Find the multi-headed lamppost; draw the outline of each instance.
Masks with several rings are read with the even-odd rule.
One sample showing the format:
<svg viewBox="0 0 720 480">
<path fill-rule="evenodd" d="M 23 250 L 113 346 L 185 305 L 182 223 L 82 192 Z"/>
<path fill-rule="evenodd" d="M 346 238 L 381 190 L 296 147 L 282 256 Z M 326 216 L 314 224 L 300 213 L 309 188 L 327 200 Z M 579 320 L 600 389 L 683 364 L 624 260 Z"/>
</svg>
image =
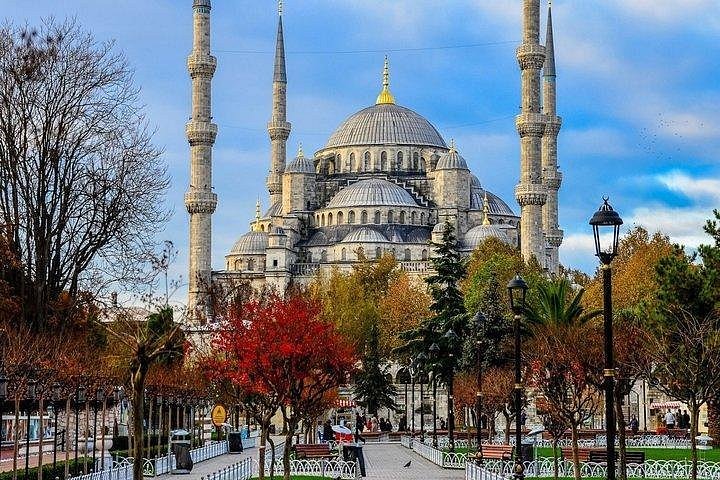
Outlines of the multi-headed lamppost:
<svg viewBox="0 0 720 480">
<path fill-rule="evenodd" d="M 422 444 L 424 441 L 424 408 L 423 385 L 423 376 L 424 372 L 425 364 L 427 360 L 427 356 L 424 352 L 420 352 L 416 358 L 416 362 L 419 382 L 420 384 L 420 440 Z"/>
<path fill-rule="evenodd" d="M 522 407 L 521 403 L 523 386 L 521 382 L 521 347 L 520 326 L 521 318 L 525 308 L 525 303 L 528 286 L 518 273 L 507 285 L 509 294 L 510 306 L 514 314 L 515 368 L 514 402 L 516 426 L 515 427 L 515 460 L 514 475 L 516 479 L 524 479 L 524 470 L 521 445 L 522 437 L 521 411 Z"/>
<path fill-rule="evenodd" d="M 445 333 L 444 338 L 448 345 L 448 357 L 447 388 L 447 397 L 448 401 L 447 405 L 448 415 L 448 430 L 449 452 L 455 452 L 454 427 L 455 420 L 454 409 L 454 386 L 455 360 L 455 349 L 459 338 L 452 328 Z"/>
<path fill-rule="evenodd" d="M 438 448 L 437 429 L 437 362 L 439 355 L 440 348 L 437 343 L 433 343 L 429 348 L 429 357 L 433 363 L 432 377 L 433 413 L 433 425 L 432 444 L 434 448 Z"/>
<path fill-rule="evenodd" d="M 482 312 L 478 311 L 474 318 L 476 330 L 476 360 L 477 378 L 476 378 L 478 389 L 476 395 L 476 426 L 477 430 L 476 435 L 477 446 L 476 461 L 478 465 L 483 465 L 482 438 L 482 358 L 483 332 L 486 319 Z"/>
<path fill-rule="evenodd" d="M 592 226 L 595 243 L 596 255 L 600 260 L 603 273 L 603 310 L 605 362 L 604 371 L 604 383 L 607 449 L 607 480 L 615 480 L 615 443 L 616 425 L 613 407 L 614 391 L 614 376 L 613 339 L 611 281 L 611 263 L 617 254 L 619 242 L 619 231 L 623 221 L 619 215 L 608 202 L 608 197 L 603 197 L 603 203 L 588 223 Z"/>
</svg>

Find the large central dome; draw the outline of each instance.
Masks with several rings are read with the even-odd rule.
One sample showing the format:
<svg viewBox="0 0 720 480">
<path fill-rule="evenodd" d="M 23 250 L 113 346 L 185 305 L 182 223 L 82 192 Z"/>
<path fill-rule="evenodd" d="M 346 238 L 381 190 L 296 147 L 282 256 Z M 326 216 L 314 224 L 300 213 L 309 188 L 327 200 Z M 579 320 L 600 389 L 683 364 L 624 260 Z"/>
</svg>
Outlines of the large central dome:
<svg viewBox="0 0 720 480">
<path fill-rule="evenodd" d="M 390 103 L 372 105 L 354 114 L 344 121 L 329 138 L 325 148 L 332 148 L 350 146 L 381 145 L 388 144 L 425 146 L 447 148 L 446 143 L 432 124 L 420 115 L 410 109 Z"/>
<path fill-rule="evenodd" d="M 328 204 L 326 208 L 338 208 L 368 206 L 394 206 L 417 207 L 418 205 L 410 194 L 403 188 L 384 179 L 372 178 L 359 181 L 339 191 L 331 200 Z"/>
</svg>

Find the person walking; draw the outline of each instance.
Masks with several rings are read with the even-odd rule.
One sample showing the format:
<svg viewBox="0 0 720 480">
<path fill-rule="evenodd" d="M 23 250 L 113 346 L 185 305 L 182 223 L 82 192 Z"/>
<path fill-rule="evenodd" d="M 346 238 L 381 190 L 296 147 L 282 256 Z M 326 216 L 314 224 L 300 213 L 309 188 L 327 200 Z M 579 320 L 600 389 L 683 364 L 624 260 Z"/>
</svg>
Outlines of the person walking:
<svg viewBox="0 0 720 480">
<path fill-rule="evenodd" d="M 691 420 L 690 415 L 689 415 L 687 410 L 684 410 L 684 412 L 682 415 L 682 419 L 684 426 L 683 428 L 688 429 L 692 428 L 691 427 Z"/>
<path fill-rule="evenodd" d="M 672 411 L 668 409 L 664 419 L 666 428 L 669 430 L 674 429 L 676 421 L 675 416 L 672 412 Z"/>
<path fill-rule="evenodd" d="M 639 426 L 639 422 L 635 415 L 632 415 L 632 417 L 629 423 L 630 428 L 633 435 L 637 435 L 638 434 Z"/>
</svg>

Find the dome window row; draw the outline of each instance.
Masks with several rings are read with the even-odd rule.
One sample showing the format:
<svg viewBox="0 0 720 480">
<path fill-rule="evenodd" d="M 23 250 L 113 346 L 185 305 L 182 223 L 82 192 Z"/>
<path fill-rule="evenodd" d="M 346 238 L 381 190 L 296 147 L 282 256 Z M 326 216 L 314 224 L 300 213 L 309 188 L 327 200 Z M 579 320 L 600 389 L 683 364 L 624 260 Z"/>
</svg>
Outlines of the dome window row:
<svg viewBox="0 0 720 480">
<path fill-rule="evenodd" d="M 375 210 L 372 214 L 372 223 L 377 224 L 426 225 L 431 217 L 419 209 L 408 212 L 404 210 L 397 211 L 393 210 Z M 316 227 L 337 226 L 348 224 L 356 224 L 356 214 L 355 210 L 349 210 L 346 214 L 342 211 L 329 212 L 315 215 Z M 359 212 L 360 218 L 359 224 L 370 224 L 370 214 L 366 209 Z"/>
<path fill-rule="evenodd" d="M 327 159 L 320 160 L 317 165 L 315 172 L 319 174 L 354 173 L 389 172 L 411 171 L 416 172 L 425 172 L 427 163 L 424 156 L 422 156 L 417 152 L 411 152 L 411 154 L 407 154 L 402 151 L 398 151 L 395 153 L 383 150 L 378 153 L 367 150 L 361 155 L 362 161 L 356 160 L 356 152 L 347 153 L 347 160 L 343 163 L 343 153 L 338 153 Z"/>
<path fill-rule="evenodd" d="M 374 247 L 374 255 L 373 259 L 379 259 L 385 254 L 389 254 L 400 261 L 428 261 L 428 250 L 424 248 L 420 252 L 420 258 L 413 259 L 412 250 L 409 248 L 405 248 L 402 253 L 402 259 L 398 255 L 396 248 L 384 249 L 380 246 Z M 312 252 L 308 251 L 306 255 L 306 261 L 309 263 L 328 263 L 328 254 L 327 250 L 321 250 L 318 255 L 314 255 Z M 365 248 L 361 246 L 355 249 L 350 249 L 350 252 L 354 254 L 353 260 L 359 261 L 363 258 L 368 258 L 365 252 Z M 342 247 L 339 256 L 335 261 L 345 262 L 350 260 L 347 247 Z"/>
</svg>

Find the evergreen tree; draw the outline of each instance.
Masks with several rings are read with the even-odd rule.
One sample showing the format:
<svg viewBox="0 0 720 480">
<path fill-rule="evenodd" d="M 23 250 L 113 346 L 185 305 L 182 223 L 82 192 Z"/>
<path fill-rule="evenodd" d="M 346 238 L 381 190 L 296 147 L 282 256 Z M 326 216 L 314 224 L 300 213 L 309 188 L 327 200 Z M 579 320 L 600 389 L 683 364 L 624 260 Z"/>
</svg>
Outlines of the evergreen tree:
<svg viewBox="0 0 720 480">
<path fill-rule="evenodd" d="M 512 330 L 512 324 L 508 318 L 507 310 L 503 308 L 503 291 L 496 277 L 492 276 L 485 292 L 479 304 L 479 312 L 482 312 L 484 319 L 482 325 L 476 325 L 474 314 L 469 320 L 468 328 L 472 331 L 474 335 L 468 335 L 464 343 L 461 366 L 462 370 L 473 370 L 476 366 L 478 345 L 476 340 L 480 340 L 481 356 L 483 368 L 504 366 L 511 359 L 508 353 L 511 347 L 508 343 Z"/>
<path fill-rule="evenodd" d="M 397 391 L 392 381 L 388 376 L 388 366 L 383 365 L 379 350 L 380 331 L 376 320 L 371 326 L 364 354 L 362 358 L 362 370 L 356 375 L 354 391 L 355 397 L 360 399 L 360 404 L 365 407 L 368 413 L 377 414 L 379 409 L 383 407 L 396 410 L 397 406 L 395 399 Z"/>
</svg>

